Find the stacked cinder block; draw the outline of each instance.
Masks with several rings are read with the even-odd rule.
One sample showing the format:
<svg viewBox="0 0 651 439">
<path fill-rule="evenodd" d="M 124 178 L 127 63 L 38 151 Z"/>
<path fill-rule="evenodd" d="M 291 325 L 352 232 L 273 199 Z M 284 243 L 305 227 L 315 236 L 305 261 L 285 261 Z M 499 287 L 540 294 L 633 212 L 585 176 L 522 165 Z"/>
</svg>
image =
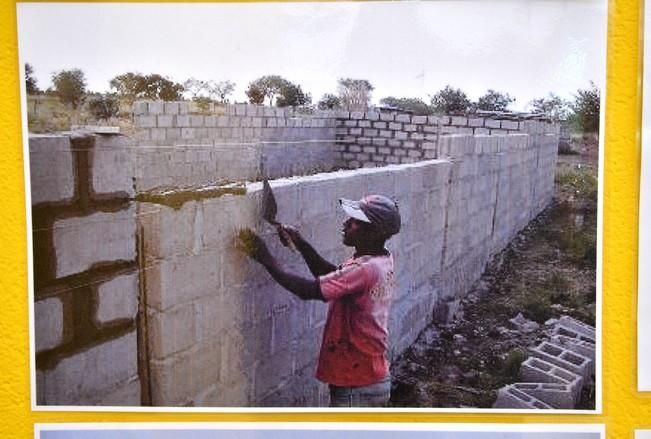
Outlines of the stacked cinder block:
<svg viewBox="0 0 651 439">
<path fill-rule="evenodd" d="M 497 399 L 493 406 L 495 408 L 510 408 L 539 409 L 544 408 L 573 409 L 579 401 L 583 386 L 591 381 L 595 372 L 595 331 L 593 327 L 568 316 L 562 316 L 554 325 L 551 331 L 551 341 L 545 341 L 530 350 L 531 356 L 521 364 L 520 375 L 523 382 L 511 384 L 499 389 Z"/>
<path fill-rule="evenodd" d="M 143 101 L 134 103 L 135 142 L 138 146 L 136 184 L 138 192 L 164 187 L 208 185 L 223 180 L 254 180 L 264 176 L 271 178 L 308 173 L 317 170 L 326 171 L 340 166 L 339 155 L 335 149 L 335 112 L 323 112 L 307 115 L 297 113 L 290 109 L 241 104 L 212 107 L 200 112 L 188 102 Z"/>
<path fill-rule="evenodd" d="M 535 121 L 501 120 L 496 118 L 453 116 L 426 116 L 394 111 L 371 111 L 367 112 L 339 112 L 336 129 L 338 148 L 342 155 L 342 159 L 347 168 L 372 167 L 395 163 L 412 163 L 417 161 L 443 157 L 446 153 L 438 143 L 441 136 L 453 134 L 470 136 L 485 135 L 506 135 L 523 131 L 539 133 L 556 131 L 555 125 L 544 121 Z"/>
<path fill-rule="evenodd" d="M 152 401 L 156 405 L 259 406 L 319 406 L 327 403 L 327 389 L 313 378 L 327 306 L 321 303 L 301 302 L 273 282 L 264 269 L 234 248 L 234 238 L 240 228 L 249 227 L 260 233 L 283 264 L 307 276 L 308 272 L 299 255 L 281 246 L 272 228 L 261 219 L 261 183 L 250 183 L 245 195 L 230 195 L 189 201 L 177 209 L 161 204 L 141 203 L 139 219 L 144 236 L 144 256 L 149 268 L 145 273 Z M 357 199 L 367 192 L 395 194 L 405 221 L 401 233 L 388 242 L 396 260 L 398 288 L 394 303 L 391 322 L 392 345 L 397 352 L 404 350 L 428 321 L 437 295 L 433 278 L 437 278 L 444 230 L 443 216 L 428 213 L 444 210 L 451 165 L 448 161 L 429 161 L 415 164 L 322 174 L 272 181 L 281 220 L 296 225 L 307 239 L 329 260 L 339 263 L 351 254 L 341 243 L 340 229 L 343 218 L 336 201 L 340 197 Z"/>
<path fill-rule="evenodd" d="M 38 404 L 59 405 L 96 404 L 111 405 L 140 404 L 141 396 L 137 357 L 137 338 L 135 321 L 138 308 L 139 285 L 136 256 L 136 227 L 133 180 L 133 163 L 131 150 L 122 136 L 69 135 L 31 135 L 29 139 L 34 265 L 34 312 L 37 394 Z"/>
</svg>

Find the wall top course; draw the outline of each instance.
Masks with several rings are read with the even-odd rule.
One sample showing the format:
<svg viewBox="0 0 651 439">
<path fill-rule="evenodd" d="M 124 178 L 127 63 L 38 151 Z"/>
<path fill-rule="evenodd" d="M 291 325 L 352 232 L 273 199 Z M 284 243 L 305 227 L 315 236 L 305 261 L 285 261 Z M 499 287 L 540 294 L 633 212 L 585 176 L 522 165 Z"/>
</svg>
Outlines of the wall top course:
<svg viewBox="0 0 651 439">
<path fill-rule="evenodd" d="M 351 118 L 351 113 L 339 110 L 316 110 L 312 112 L 307 112 L 290 107 L 273 107 L 251 104 L 220 104 L 210 103 L 207 108 L 200 108 L 195 102 L 181 101 L 171 101 L 167 102 L 159 101 L 144 100 L 135 102 L 132 107 L 133 115 L 138 116 L 157 115 L 161 114 L 172 115 L 181 115 L 194 114 L 208 116 L 272 117 L 283 118 L 293 117 L 298 118 L 323 118 L 327 119 L 342 118 Z M 370 118 L 375 117 L 371 114 Z"/>
</svg>

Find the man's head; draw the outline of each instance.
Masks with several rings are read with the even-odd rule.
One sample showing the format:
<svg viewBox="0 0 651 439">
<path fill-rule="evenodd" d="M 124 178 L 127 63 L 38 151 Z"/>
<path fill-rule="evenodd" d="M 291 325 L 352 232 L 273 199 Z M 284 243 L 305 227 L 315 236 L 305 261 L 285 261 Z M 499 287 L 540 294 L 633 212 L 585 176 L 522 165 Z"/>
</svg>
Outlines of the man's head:
<svg viewBox="0 0 651 439">
<path fill-rule="evenodd" d="M 399 210 L 395 201 L 383 195 L 367 195 L 358 201 L 354 201 L 340 198 L 339 202 L 343 210 L 351 218 L 345 223 L 344 234 L 344 244 L 352 246 L 357 246 L 359 240 L 385 241 L 400 231 L 401 221 Z M 350 231 L 351 220 L 357 223 L 356 227 Z"/>
</svg>

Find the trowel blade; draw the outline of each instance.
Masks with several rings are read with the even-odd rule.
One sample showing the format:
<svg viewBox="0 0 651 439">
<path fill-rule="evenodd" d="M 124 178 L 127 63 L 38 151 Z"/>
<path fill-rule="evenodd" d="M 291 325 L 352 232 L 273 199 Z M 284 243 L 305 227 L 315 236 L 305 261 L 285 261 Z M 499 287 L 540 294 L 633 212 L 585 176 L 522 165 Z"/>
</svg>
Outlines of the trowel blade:
<svg viewBox="0 0 651 439">
<path fill-rule="evenodd" d="M 272 190 L 267 179 L 263 179 L 263 183 L 262 206 L 262 215 L 265 220 L 271 224 L 275 225 L 279 224 L 276 219 L 277 211 L 277 204 Z"/>
</svg>

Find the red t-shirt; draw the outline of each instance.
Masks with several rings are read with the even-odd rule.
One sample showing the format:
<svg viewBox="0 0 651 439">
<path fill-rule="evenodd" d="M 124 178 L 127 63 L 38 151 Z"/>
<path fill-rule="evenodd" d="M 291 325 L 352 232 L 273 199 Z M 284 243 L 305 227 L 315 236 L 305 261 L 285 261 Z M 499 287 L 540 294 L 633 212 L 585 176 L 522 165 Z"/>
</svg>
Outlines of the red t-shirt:
<svg viewBox="0 0 651 439">
<path fill-rule="evenodd" d="M 329 305 L 316 375 L 317 379 L 330 384 L 349 387 L 370 385 L 380 381 L 388 374 L 389 364 L 386 355 L 388 347 L 388 318 L 389 308 L 395 289 L 394 269 L 392 256 L 388 254 L 379 256 L 365 256 L 349 259 L 336 270 L 319 278 L 322 295 Z"/>
</svg>

